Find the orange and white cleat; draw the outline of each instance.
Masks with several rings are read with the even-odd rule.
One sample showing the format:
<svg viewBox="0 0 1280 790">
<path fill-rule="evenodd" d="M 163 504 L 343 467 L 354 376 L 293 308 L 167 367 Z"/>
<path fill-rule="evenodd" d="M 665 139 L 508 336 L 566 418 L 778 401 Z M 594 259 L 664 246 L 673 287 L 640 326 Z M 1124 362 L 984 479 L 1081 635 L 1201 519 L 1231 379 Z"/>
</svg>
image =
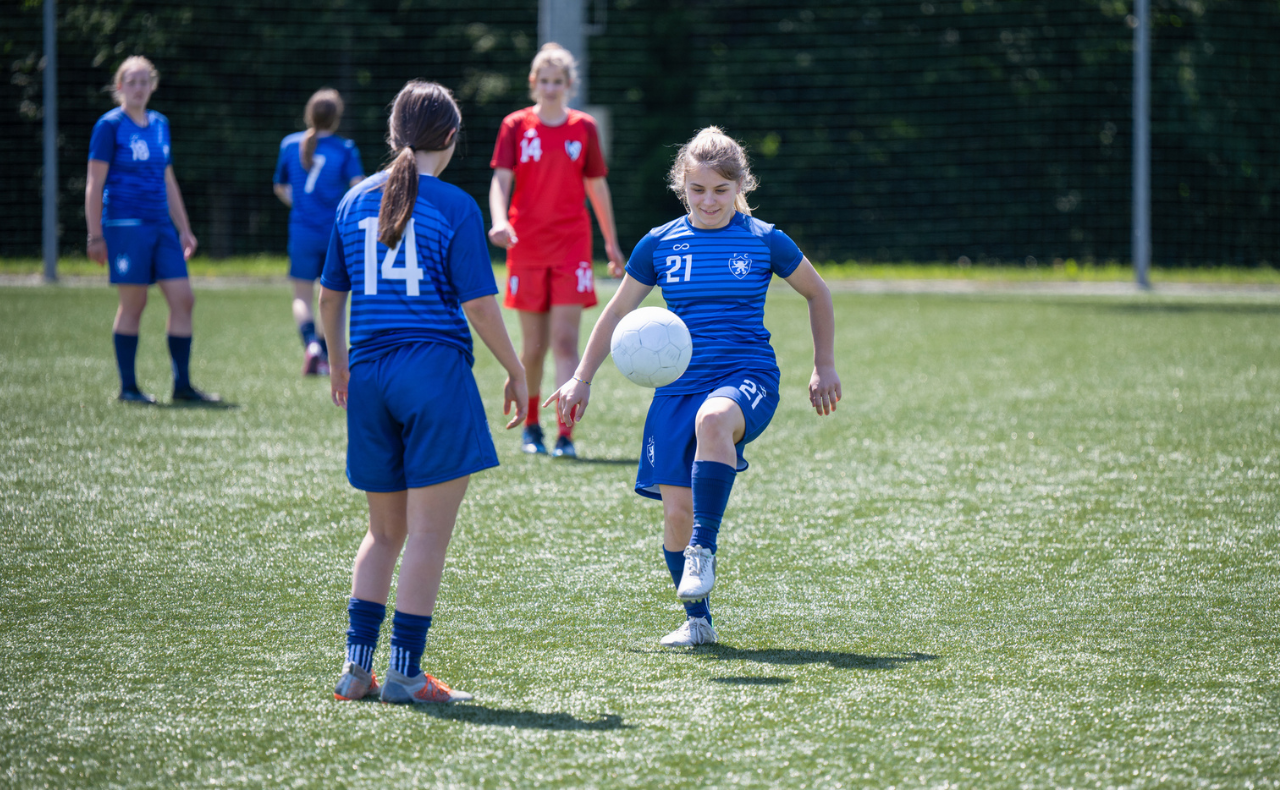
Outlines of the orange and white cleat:
<svg viewBox="0 0 1280 790">
<path fill-rule="evenodd" d="M 375 673 L 367 672 L 360 666 L 348 660 L 343 667 L 343 673 L 339 680 L 334 692 L 334 699 L 342 701 L 353 701 L 380 694 L 381 690 Z"/>
<path fill-rule="evenodd" d="M 410 677 L 394 669 L 389 669 L 386 680 L 381 692 L 382 703 L 401 704 L 424 703 L 448 703 L 472 700 L 472 694 L 454 690 L 425 672 L 421 672 L 415 677 Z"/>
</svg>

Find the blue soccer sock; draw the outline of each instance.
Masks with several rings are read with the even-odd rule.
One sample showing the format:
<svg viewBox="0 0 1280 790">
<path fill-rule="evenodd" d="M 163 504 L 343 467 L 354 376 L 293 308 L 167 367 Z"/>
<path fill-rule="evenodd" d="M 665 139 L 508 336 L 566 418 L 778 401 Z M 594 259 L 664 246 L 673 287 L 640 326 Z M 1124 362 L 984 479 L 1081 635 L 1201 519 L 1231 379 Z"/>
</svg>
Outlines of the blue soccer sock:
<svg viewBox="0 0 1280 790">
<path fill-rule="evenodd" d="M 114 333 L 113 338 L 117 364 L 120 377 L 122 390 L 137 390 L 135 367 L 136 354 L 139 340 L 138 335 L 129 335 Z"/>
<path fill-rule="evenodd" d="M 315 321 L 308 321 L 299 325 L 299 330 L 304 348 L 308 346 L 311 342 L 317 342 L 315 325 Z"/>
<path fill-rule="evenodd" d="M 735 468 L 727 464 L 706 460 L 692 462 L 692 489 L 694 524 L 690 545 L 700 546 L 709 550 L 714 554 L 717 549 L 717 536 L 736 476 Z"/>
<path fill-rule="evenodd" d="M 664 544 L 663 548 L 664 558 L 675 585 L 678 588 L 683 576 L 684 560 L 683 552 L 673 552 L 667 549 Z M 712 618 L 709 609 L 709 596 L 699 601 L 684 604 L 687 617 L 701 617 L 707 620 L 708 624 L 712 624 Z"/>
<path fill-rule="evenodd" d="M 346 647 L 347 660 L 360 666 L 367 672 L 372 672 L 372 663 L 381 625 L 385 617 L 386 605 L 351 597 L 348 604 L 349 624 Z"/>
<path fill-rule="evenodd" d="M 327 343 L 324 338 L 318 338 L 317 341 L 319 343 L 323 357 L 327 360 L 328 358 L 328 352 Z"/>
<path fill-rule="evenodd" d="M 189 367 L 192 338 L 168 335 L 168 344 L 171 357 L 175 392 L 191 388 L 189 373 Z"/>
<path fill-rule="evenodd" d="M 421 672 L 420 663 L 432 617 L 415 615 L 396 610 L 393 616 L 390 667 L 410 677 L 415 677 Z"/>
</svg>

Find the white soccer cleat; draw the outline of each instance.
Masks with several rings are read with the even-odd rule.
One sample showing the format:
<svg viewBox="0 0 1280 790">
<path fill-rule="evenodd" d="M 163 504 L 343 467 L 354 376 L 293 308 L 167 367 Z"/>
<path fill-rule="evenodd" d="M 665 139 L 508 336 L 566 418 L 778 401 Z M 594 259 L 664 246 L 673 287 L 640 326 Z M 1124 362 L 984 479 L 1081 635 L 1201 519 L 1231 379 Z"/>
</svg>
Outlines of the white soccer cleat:
<svg viewBox="0 0 1280 790">
<path fill-rule="evenodd" d="M 685 559 L 683 576 L 677 590 L 677 598 L 684 602 L 693 602 L 705 598 L 713 588 L 715 580 L 715 557 L 710 550 L 699 546 L 688 546 L 684 552 Z"/>
<path fill-rule="evenodd" d="M 717 636 L 715 631 L 707 619 L 700 617 L 689 617 L 681 627 L 659 640 L 659 645 L 667 647 L 690 647 L 702 644 L 716 643 Z"/>
</svg>

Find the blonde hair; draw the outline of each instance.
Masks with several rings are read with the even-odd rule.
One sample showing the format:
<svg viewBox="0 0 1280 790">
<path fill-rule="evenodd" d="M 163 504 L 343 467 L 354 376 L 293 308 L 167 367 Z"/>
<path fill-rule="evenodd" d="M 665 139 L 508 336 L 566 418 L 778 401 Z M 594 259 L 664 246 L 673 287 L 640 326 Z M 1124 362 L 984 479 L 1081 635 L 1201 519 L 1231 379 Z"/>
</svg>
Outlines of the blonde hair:
<svg viewBox="0 0 1280 790">
<path fill-rule="evenodd" d="M 462 123 L 460 112 L 450 91 L 437 83 L 413 79 L 404 86 L 394 100 L 389 121 L 387 142 L 393 156 L 380 205 L 378 224 L 380 241 L 389 248 L 399 243 L 412 216 L 418 192 L 418 174 L 414 150 L 428 152 L 445 150 L 454 141 Z"/>
<path fill-rule="evenodd" d="M 147 57 L 135 55 L 127 58 L 119 65 L 112 80 L 111 93 L 113 100 L 118 104 L 123 104 L 124 95 L 120 89 L 124 75 L 132 70 L 145 68 L 148 72 L 151 88 L 153 92 L 159 85 L 159 72 L 151 61 Z"/>
<path fill-rule="evenodd" d="M 300 159 L 304 169 L 309 171 L 313 164 L 314 153 L 317 147 L 319 131 L 336 131 L 342 116 L 344 105 L 340 95 L 335 89 L 323 88 L 314 93 L 307 102 L 304 118 L 308 128 L 300 146 Z"/>
<path fill-rule="evenodd" d="M 532 61 L 529 75 L 530 85 L 530 96 L 532 100 L 537 101 L 537 97 L 534 86 L 539 71 L 546 66 L 552 66 L 561 70 L 568 83 L 566 96 L 571 97 L 575 95 L 578 82 L 577 63 L 572 54 L 558 43 L 548 42 L 542 46 Z"/>
<path fill-rule="evenodd" d="M 738 183 L 739 189 L 735 199 L 735 209 L 750 216 L 752 208 L 748 205 L 746 196 L 758 187 L 759 181 L 750 171 L 748 158 L 742 145 L 725 134 L 719 127 L 709 126 L 701 130 L 678 151 L 668 177 L 668 184 L 688 210 L 689 206 L 685 188 L 688 170 L 700 166 L 708 167 L 721 176 Z"/>
</svg>

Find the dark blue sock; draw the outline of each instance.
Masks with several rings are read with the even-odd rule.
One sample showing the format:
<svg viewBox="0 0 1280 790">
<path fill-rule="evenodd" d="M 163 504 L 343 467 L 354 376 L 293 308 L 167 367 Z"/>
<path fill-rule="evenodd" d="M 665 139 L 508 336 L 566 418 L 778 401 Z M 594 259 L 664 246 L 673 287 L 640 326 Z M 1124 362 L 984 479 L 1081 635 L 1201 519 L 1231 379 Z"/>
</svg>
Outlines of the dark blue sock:
<svg viewBox="0 0 1280 790">
<path fill-rule="evenodd" d="M 360 666 L 367 672 L 372 672 L 372 663 L 381 625 L 385 617 L 386 605 L 351 597 L 348 604 L 349 624 L 346 647 L 348 660 Z"/>
<path fill-rule="evenodd" d="M 415 677 L 421 672 L 420 663 L 432 617 L 409 614 L 396 610 L 393 617 L 390 667 L 410 677 Z"/>
<path fill-rule="evenodd" d="M 304 348 L 317 340 L 316 335 L 315 325 L 314 321 L 308 321 L 299 325 L 299 331 L 301 335 Z"/>
<path fill-rule="evenodd" d="M 733 466 L 713 461 L 694 461 L 692 468 L 692 489 L 694 524 L 690 544 L 708 549 L 714 554 L 717 549 L 717 536 L 737 472 Z"/>
<path fill-rule="evenodd" d="M 317 342 L 319 343 L 323 357 L 327 360 L 328 356 L 327 341 L 323 338 L 319 338 Z"/>
<path fill-rule="evenodd" d="M 171 356 L 175 391 L 182 390 L 190 388 L 189 366 L 192 338 L 168 335 L 168 344 Z"/>
<path fill-rule="evenodd" d="M 139 339 L 137 335 L 129 335 L 114 333 L 113 338 L 118 369 L 121 381 L 121 390 L 136 390 L 137 386 L 135 370 L 136 355 Z"/>
<path fill-rule="evenodd" d="M 664 558 L 675 585 L 678 588 L 683 575 L 684 561 L 683 552 L 674 552 L 667 550 L 664 544 L 663 548 Z M 709 609 L 709 596 L 699 601 L 684 604 L 687 617 L 703 617 L 712 625 L 712 619 Z"/>
</svg>

